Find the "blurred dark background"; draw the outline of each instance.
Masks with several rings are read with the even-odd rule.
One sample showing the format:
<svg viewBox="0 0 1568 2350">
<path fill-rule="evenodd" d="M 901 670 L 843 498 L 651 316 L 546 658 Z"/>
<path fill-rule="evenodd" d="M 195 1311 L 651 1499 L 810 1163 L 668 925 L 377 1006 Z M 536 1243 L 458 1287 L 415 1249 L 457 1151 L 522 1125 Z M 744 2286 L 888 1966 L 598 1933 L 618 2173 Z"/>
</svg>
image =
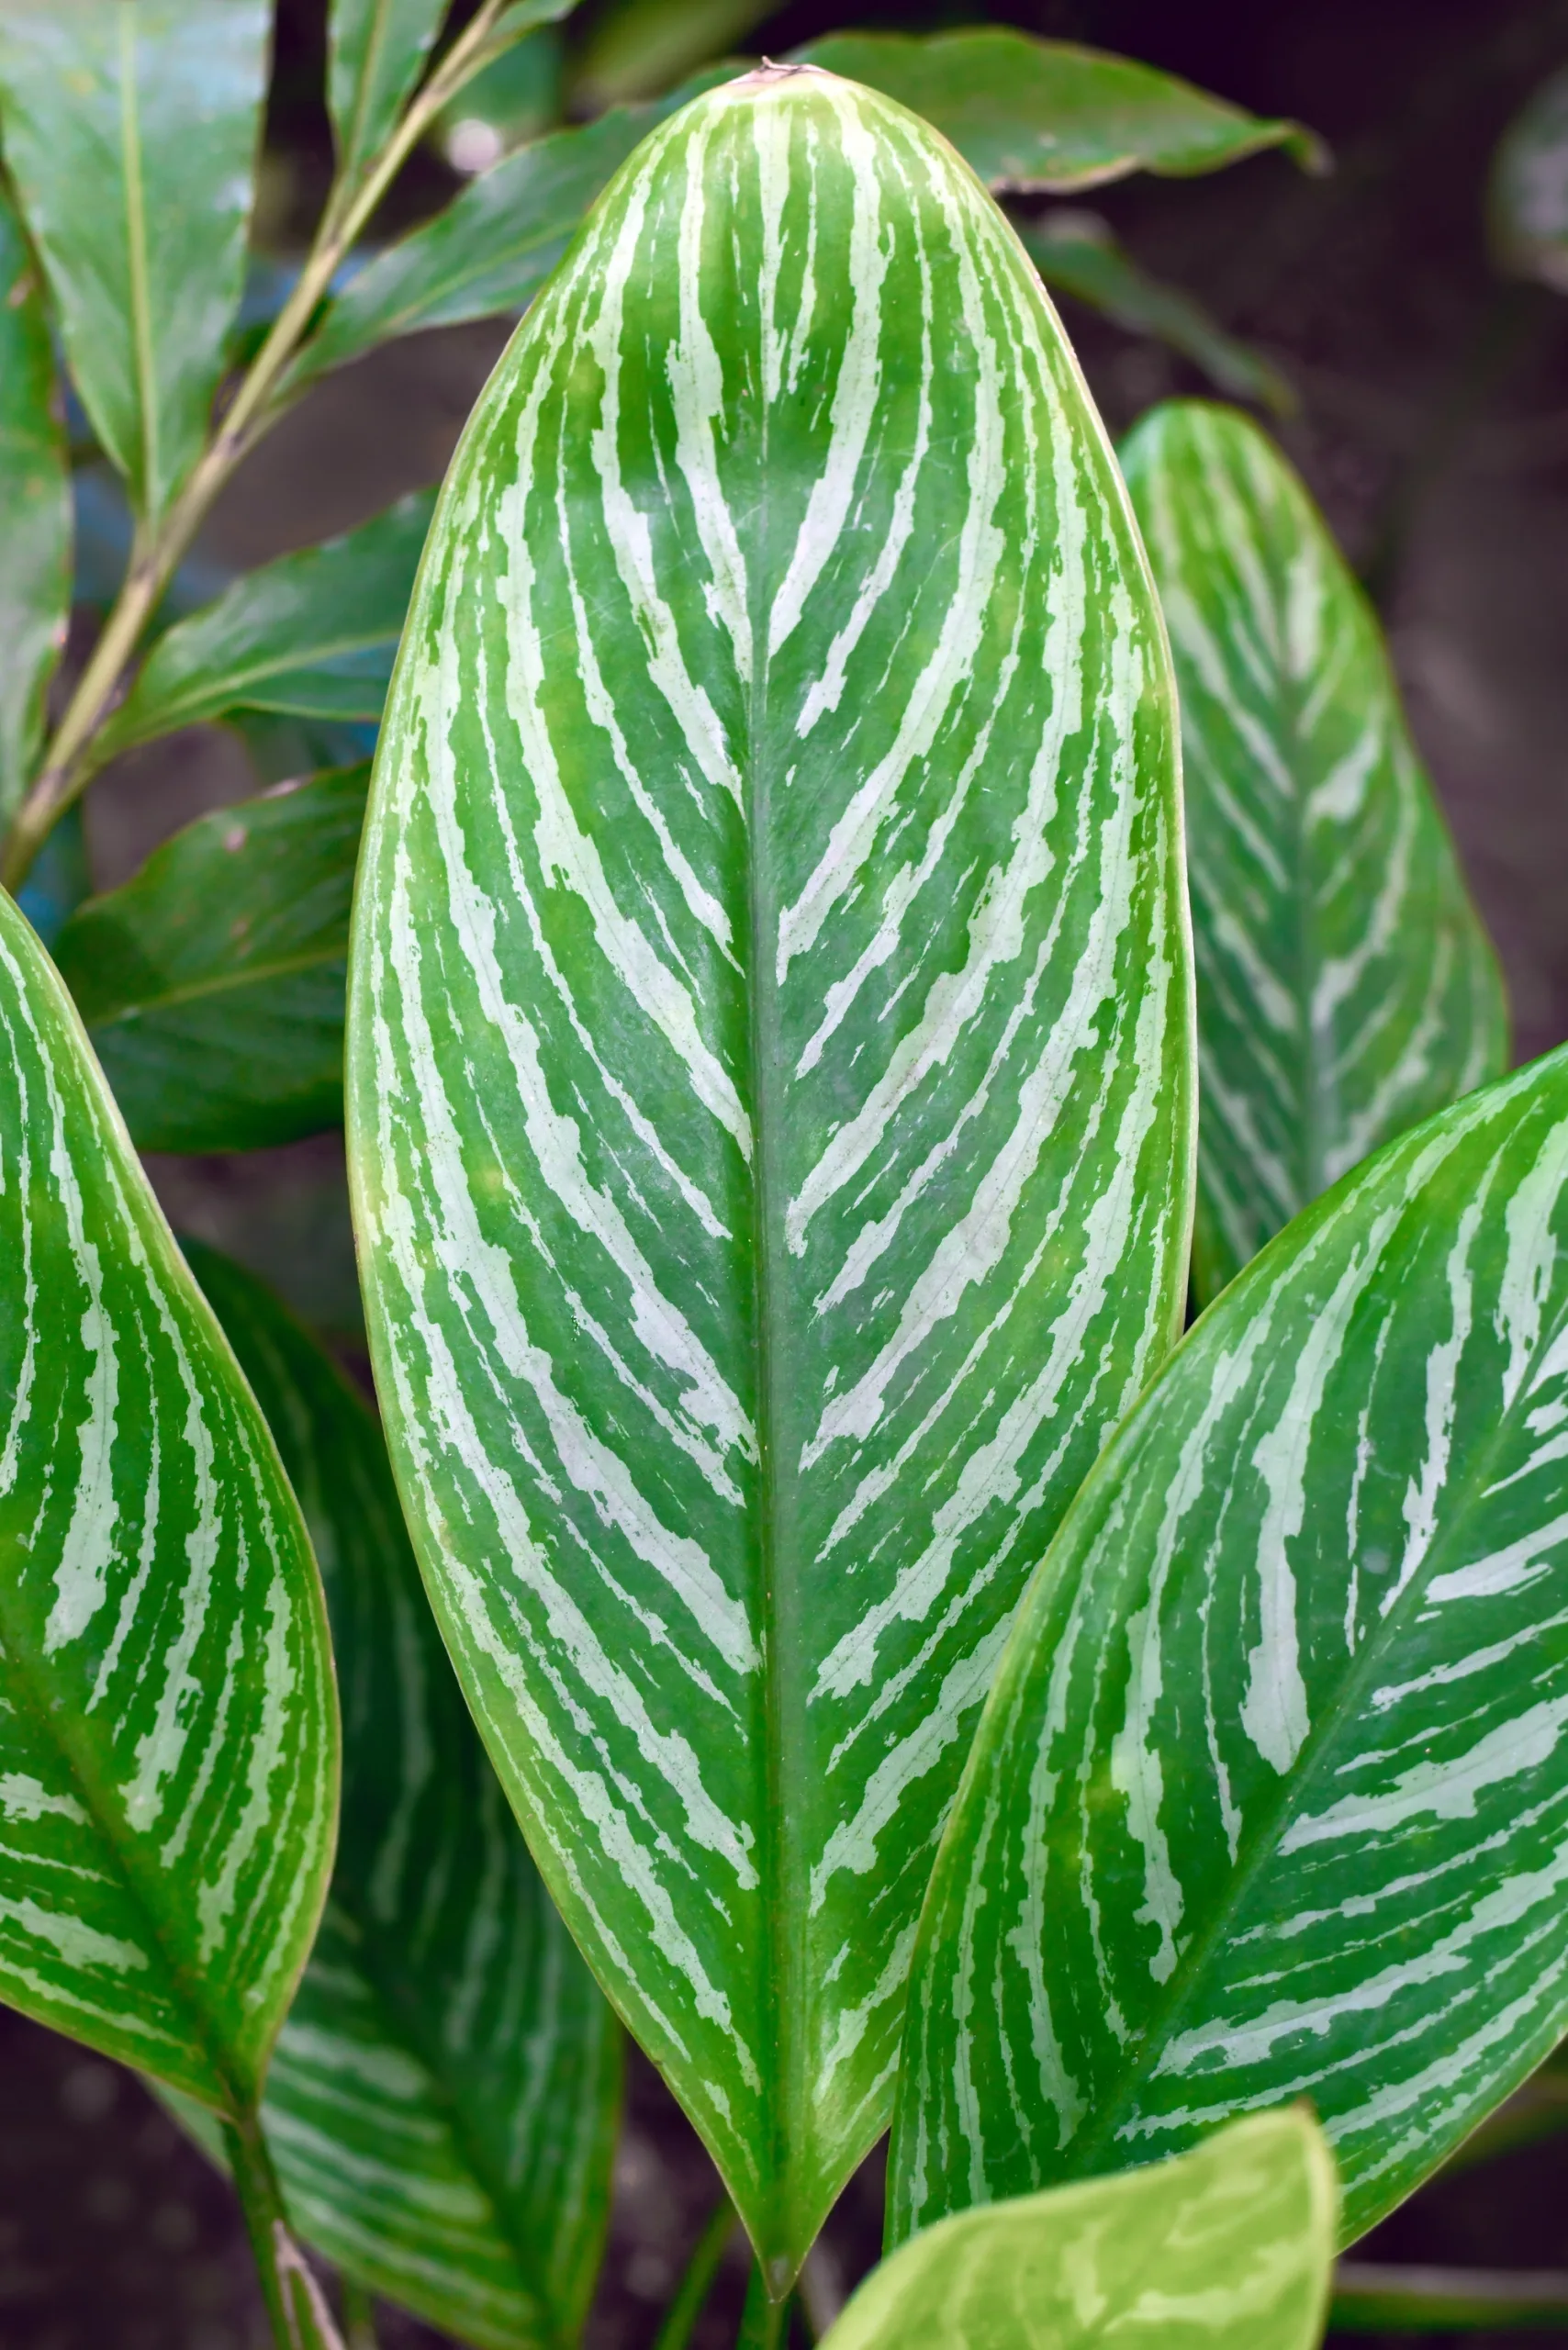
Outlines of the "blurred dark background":
<svg viewBox="0 0 1568 2350">
<path fill-rule="evenodd" d="M 954 11 L 801 0 L 767 19 L 743 46 L 774 54 L 834 25 L 925 28 L 986 16 L 1145 58 L 1259 112 L 1298 117 L 1329 140 L 1337 169 L 1314 180 L 1271 154 L 1204 182 L 1130 181 L 1083 198 L 1145 267 L 1200 297 L 1222 325 L 1263 350 L 1294 386 L 1298 412 L 1278 428 L 1383 610 L 1412 720 L 1508 973 L 1520 1059 L 1568 1037 L 1568 297 L 1499 277 L 1488 260 L 1484 208 L 1488 163 L 1500 133 L 1538 81 L 1568 59 L 1568 0 L 1276 0 L 1243 10 L 1231 0 L 1052 0 Z M 0 2009 L 0 2350 L 250 2350 L 262 2339 L 244 2245 L 227 2189 L 129 2076 Z M 200 553 L 239 568 L 344 528 L 441 472 L 506 331 L 487 325 L 436 332 L 383 352 L 322 386 L 259 450 L 213 518 Z M 174 1220 L 252 1263 L 352 1348 L 356 1312 L 340 1150 L 326 1140 L 240 1159 L 161 1162 L 154 1174 Z M 647 2068 L 634 2065 L 606 2285 L 589 2333 L 592 2350 L 644 2346 L 716 2190 L 709 2165 Z M 1434 2183 L 1360 2249 L 1369 2258 L 1568 2270 L 1568 2135 L 1550 2138 Z M 156 840 L 203 810 L 257 788 L 235 739 L 207 729 L 158 746 L 105 777 L 88 808 L 88 847 L 100 887 L 126 878 Z M 283 0 L 259 233 L 279 255 L 300 248 L 331 161 L 322 95 L 325 0 Z M 1186 363 L 1063 300 L 1063 315 L 1114 433 L 1162 396 L 1208 388 Z M 876 2255 L 879 2190 L 875 2163 L 855 2183 L 828 2234 L 813 2281 L 830 2300 Z M 437 207 L 458 182 L 434 153 L 420 155 L 388 206 L 385 230 Z M 699 2344 L 733 2342 L 744 2270 L 734 2254 Z M 384 2311 L 384 2350 L 428 2349 L 436 2337 Z M 591 8 L 571 39 L 594 39 Z"/>
</svg>

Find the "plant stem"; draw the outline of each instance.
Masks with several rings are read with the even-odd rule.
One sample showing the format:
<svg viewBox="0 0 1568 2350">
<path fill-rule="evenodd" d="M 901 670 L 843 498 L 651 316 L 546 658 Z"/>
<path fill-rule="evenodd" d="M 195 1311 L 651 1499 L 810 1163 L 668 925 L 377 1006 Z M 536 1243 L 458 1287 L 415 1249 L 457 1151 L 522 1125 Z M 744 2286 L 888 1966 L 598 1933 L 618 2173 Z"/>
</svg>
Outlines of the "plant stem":
<svg viewBox="0 0 1568 2350">
<path fill-rule="evenodd" d="M 291 2232 L 274 2166 L 258 2118 L 253 2112 L 238 2121 L 224 2121 L 223 2133 L 232 2176 L 256 2264 L 276 2350 L 344 2350 L 322 2295 Z"/>
<path fill-rule="evenodd" d="M 754 2263 L 735 2350 L 780 2350 L 790 2301 L 788 2296 L 781 2301 L 774 2301 L 768 2295 L 761 2265 Z"/>
<path fill-rule="evenodd" d="M 344 2350 L 377 2350 L 373 2296 L 366 2290 L 345 2277 L 342 2280 L 342 2305 L 345 2342 Z"/>
<path fill-rule="evenodd" d="M 703 2228 L 655 2339 L 653 2350 L 687 2350 L 691 2332 L 705 2303 L 724 2253 L 738 2222 L 733 2201 L 724 2193 Z"/>
<path fill-rule="evenodd" d="M 337 270 L 421 135 L 458 90 L 507 44 L 492 39 L 505 0 L 484 0 L 477 13 L 411 104 L 361 179 L 334 187 L 299 278 L 185 487 L 155 530 L 139 535 L 120 593 L 49 746 L 44 765 L 16 819 L 0 860 L 0 882 L 14 891 L 25 878 L 50 828 L 92 778 L 94 743 L 112 710 L 124 673 L 169 580 L 228 478 L 287 404 L 282 383 Z"/>
</svg>

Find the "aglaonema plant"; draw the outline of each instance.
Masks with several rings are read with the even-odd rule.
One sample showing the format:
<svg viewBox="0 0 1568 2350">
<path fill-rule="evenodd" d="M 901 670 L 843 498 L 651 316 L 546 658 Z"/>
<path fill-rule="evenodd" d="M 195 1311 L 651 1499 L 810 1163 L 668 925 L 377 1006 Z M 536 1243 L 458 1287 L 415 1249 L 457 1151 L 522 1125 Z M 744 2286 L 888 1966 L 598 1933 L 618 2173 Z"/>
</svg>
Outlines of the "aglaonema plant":
<svg viewBox="0 0 1568 2350">
<path fill-rule="evenodd" d="M 1182 404 L 1144 421 L 1116 463 L 1035 268 L 994 198 L 1205 170 L 1305 138 L 1125 61 L 988 27 L 928 40 L 858 34 L 534 137 L 404 238 L 355 252 L 400 164 L 481 73 L 565 7 L 489 0 L 447 37 L 439 0 L 331 8 L 328 83 L 338 174 L 301 269 L 241 317 L 247 215 L 267 58 L 265 10 L 218 0 L 91 0 L 0 17 L 4 870 L 55 946 L 0 901 L 0 1994 L 147 2074 L 235 2179 L 285 2350 L 334 2343 L 338 2318 L 304 2250 L 485 2350 L 577 2340 L 604 2237 L 623 2017 L 689 2112 L 756 2251 L 743 2339 L 780 2342 L 798 2271 L 846 2177 L 894 2115 L 889 2256 L 829 2329 L 835 2350 L 1160 2344 L 1305 2350 L 1322 2333 L 1333 2251 L 1420 2181 L 1551 2045 L 1568 2019 L 1562 1892 L 1562 1065 L 1498 1080 L 1504 1020 L 1495 968 L 1400 718 L 1376 626 L 1279 453 L 1234 413 Z M 210 504 L 263 431 L 323 373 L 398 333 L 529 304 L 442 489 L 201 595 L 186 556 Z M 168 1235 L 135 1149 L 242 1150 L 325 1129 L 344 1110 L 371 1345 L 386 1434 L 306 1328 L 249 1273 Z M 233 725 L 285 785 L 187 827 L 118 890 L 73 907 L 40 851 L 117 753 L 196 722 Z M 57 345 L 130 549 L 93 650 L 61 680 L 71 532 Z M 1271 401 L 1279 379 L 1156 287 L 1139 315 Z M 660 2334 L 681 2350 L 733 2219 L 722 2204 Z M 1114 312 L 1135 281 L 1120 262 L 1061 278 Z M 1195 1192 L 1202 1321 L 1179 1347 Z M 1379 2271 L 1378 2322 L 1433 2318 Z"/>
</svg>

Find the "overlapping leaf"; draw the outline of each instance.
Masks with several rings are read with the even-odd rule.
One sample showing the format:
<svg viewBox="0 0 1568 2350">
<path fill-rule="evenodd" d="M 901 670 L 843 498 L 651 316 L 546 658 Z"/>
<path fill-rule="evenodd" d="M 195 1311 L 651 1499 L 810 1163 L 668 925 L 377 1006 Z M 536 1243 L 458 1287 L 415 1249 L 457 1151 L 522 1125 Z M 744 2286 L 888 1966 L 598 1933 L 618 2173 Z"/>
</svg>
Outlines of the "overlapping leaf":
<svg viewBox="0 0 1568 2350">
<path fill-rule="evenodd" d="M 796 57 L 881 91 L 935 125 L 992 188 L 1018 191 L 1085 189 L 1142 170 L 1183 177 L 1220 169 L 1261 150 L 1282 145 L 1305 167 L 1321 168 L 1324 151 L 1312 134 L 1294 123 L 1260 118 L 1143 62 L 1066 42 L 1043 40 L 1009 28 L 986 25 L 930 37 L 881 33 L 833 33 L 797 50 Z"/>
<path fill-rule="evenodd" d="M 1263 434 L 1242 415 L 1198 403 L 1172 403 L 1146 417 L 1123 447 L 1123 461 L 1166 612 L 1181 688 L 1189 866 L 1197 966 L 1202 1104 L 1194 1281 L 1201 1301 L 1212 1296 L 1288 1219 L 1379 1144 L 1502 1069 L 1506 1060 L 1506 1012 L 1495 955 L 1469 899 L 1442 819 L 1409 738 L 1377 622 L 1297 477 Z"/>
<path fill-rule="evenodd" d="M 129 882 L 81 906 L 62 929 L 54 951 L 134 1140 L 140 1149 L 201 1152 L 252 1148 L 287 1141 L 337 1124 L 342 1109 L 344 1001 L 350 912 L 368 775 L 364 767 L 323 775 L 202 817 L 159 848 Z"/>
<path fill-rule="evenodd" d="M 428 56 L 447 10 L 447 0 L 332 0 L 329 21 L 328 104 L 332 121 L 339 176 L 345 185 L 353 185 L 387 139 Z"/>
<path fill-rule="evenodd" d="M 1568 292 L 1568 69 L 1552 75 L 1536 92 L 1508 129 L 1498 147 L 1491 175 L 1489 211 L 1494 251 L 1498 263 L 1512 274 L 1535 278 L 1561 292 Z"/>
<path fill-rule="evenodd" d="M 314 1932 L 330 1860 L 336 1808 L 337 1725 L 324 1606 L 305 1530 L 267 1431 L 148 1191 L 59 980 L 12 901 L 0 894 L 0 1998 L 233 2115 L 249 2107 Z"/>
<path fill-rule="evenodd" d="M 892 2165 L 898 2232 L 969 2202 L 1160 2155 L 1226 2116 L 1305 2094 L 1323 2119 L 1343 2175 L 1350 2237 L 1397 2203 L 1543 2057 L 1568 2024 L 1568 1051 L 1455 1104 L 1391 1146 L 1294 1222 L 1202 1317 L 1114 1440 L 1072 1509 L 1020 1617 L 935 1874 L 916 1963 Z"/>
<path fill-rule="evenodd" d="M 1109 2178 L 998 2203 L 940 2221 L 893 2254 L 866 2281 L 825 2338 L 825 2350 L 1093 2350 L 1093 2344 L 1145 2345 L 1145 2350 L 1315 2350 L 1327 2303 L 1338 2209 L 1334 2167 L 1320 2132 L 1303 2108 L 1235 2122 L 1193 2153 Z"/>
<path fill-rule="evenodd" d="M 0 543 L 5 548 L 0 571 L 0 831 L 8 822 L 23 795 L 42 744 L 45 691 L 63 644 L 70 591 L 71 512 L 65 444 L 46 310 L 37 271 L 4 185 L 0 185 Z"/>
<path fill-rule="evenodd" d="M 318 1346 L 256 1280 L 212 1250 L 186 1248 L 268 1418 L 311 1531 L 327 1591 L 344 1712 L 344 1789 L 340 1849 L 322 1930 L 272 2062 L 263 2118 L 296 2224 L 348 2274 L 483 2350 L 546 2350 L 577 2339 L 593 2287 L 606 2215 L 620 2074 L 617 2027 L 543 1888 L 475 1733 L 423 1595 L 375 1418 Z"/>
<path fill-rule="evenodd" d="M 419 491 L 337 540 L 292 553 L 238 578 L 214 601 L 179 622 L 158 641 L 126 702 L 102 731 L 94 755 L 98 763 L 136 744 L 242 709 L 331 721 L 378 720 L 433 503 L 432 493 Z"/>
<path fill-rule="evenodd" d="M 6 162 L 50 281 L 72 376 L 104 449 L 128 480 L 138 512 L 155 521 L 182 484 L 199 452 L 224 361 L 224 340 L 240 299 L 260 115 L 266 80 L 270 10 L 265 0 L 10 0 L 0 15 L 0 109 Z"/>
<path fill-rule="evenodd" d="M 1159 621 L 1114 467 L 1037 282 L 996 209 L 948 150 L 898 108 L 815 71 L 777 68 L 724 86 L 655 134 L 607 196 L 476 410 L 438 514 L 383 729 L 357 917 L 349 1085 L 356 1215 L 395 1463 L 440 1617 L 490 1751 L 577 1936 L 704 2132 L 778 2284 L 887 2115 L 909 1942 L 935 1837 L 1014 1601 L 1059 1512 L 1168 1341 L 1184 1278 L 1191 1050 L 1170 684 Z"/>
</svg>

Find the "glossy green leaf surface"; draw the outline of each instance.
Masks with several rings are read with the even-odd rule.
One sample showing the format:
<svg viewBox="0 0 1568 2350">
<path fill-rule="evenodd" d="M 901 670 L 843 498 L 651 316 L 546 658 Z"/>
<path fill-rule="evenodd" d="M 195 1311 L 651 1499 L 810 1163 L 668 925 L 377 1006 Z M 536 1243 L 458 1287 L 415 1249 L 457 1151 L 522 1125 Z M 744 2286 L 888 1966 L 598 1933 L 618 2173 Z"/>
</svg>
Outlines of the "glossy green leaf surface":
<svg viewBox="0 0 1568 2350">
<path fill-rule="evenodd" d="M 1536 92 L 1506 132 L 1494 160 L 1489 194 L 1490 226 L 1495 257 L 1510 273 L 1537 279 L 1560 292 L 1568 292 L 1568 69 L 1552 75 Z"/>
<path fill-rule="evenodd" d="M 348 1086 L 356 1220 L 393 1460 L 444 1630 L 492 1755 L 579 1942 L 704 2133 L 778 2282 L 887 2118 L 909 1943 L 935 1841 L 1014 1601 L 1069 1496 L 1169 1341 L 1183 1286 L 1192 1091 L 1171 695 L 1157 612 L 1114 463 L 1036 279 L 984 191 L 924 126 L 869 93 L 799 68 L 731 81 L 654 134 L 607 196 L 490 382 L 443 491 L 383 726 L 356 914 Z"/>
<path fill-rule="evenodd" d="M 933 1880 L 915 1968 L 892 2170 L 898 2231 L 950 2209 L 1178 2149 L 1220 2118 L 1300 2094 L 1313 2100 L 1336 2151 L 1352 2239 L 1405 2197 L 1555 2045 L 1568 2016 L 1568 1528 L 1562 1465 L 1568 1449 L 1568 1053 L 1560 1052 L 1459 1103 L 1391 1146 L 1296 1220 L 1199 1320 L 1117 1436 L 1072 1508 L 1020 1617 Z"/>
<path fill-rule="evenodd" d="M 1305 168 L 1322 168 L 1323 149 L 1312 134 L 1294 123 L 1260 118 L 1142 62 L 1070 43 L 1041 39 L 1010 28 L 986 26 L 932 35 L 840 32 L 809 43 L 793 55 L 882 92 L 935 126 L 991 188 L 1015 191 L 1082 189 L 1143 171 L 1186 177 L 1220 169 L 1264 149 L 1284 145 Z"/>
<path fill-rule="evenodd" d="M 1242 415 L 1185 401 L 1153 410 L 1123 444 L 1122 459 L 1164 606 L 1181 689 L 1189 874 L 1197 967 L 1202 1103 L 1193 1282 L 1201 1302 L 1212 1297 L 1294 1214 L 1378 1145 L 1503 1069 L 1507 1057 L 1506 1008 L 1495 954 L 1471 902 L 1436 800 L 1409 737 L 1377 621 L 1299 479 L 1263 433 Z"/>
<path fill-rule="evenodd" d="M 1296 2108 L 1233 2123 L 1190 2154 L 1111 2177 L 996 2203 L 937 2221 L 874 2269 L 825 2337 L 825 2350 L 1094 2350 L 1094 2345 L 1146 2344 L 1146 2350 L 1316 2350 L 1327 2302 L 1338 2211 L 1334 2166 L 1320 2132 L 1304 2109 Z"/>
<path fill-rule="evenodd" d="M 1159 341 L 1193 363 L 1217 388 L 1236 397 L 1257 401 L 1279 413 L 1290 412 L 1295 401 L 1289 384 L 1264 353 L 1224 330 L 1199 303 L 1179 287 L 1157 280 L 1143 270 L 1099 217 L 1071 209 L 1047 214 L 1043 218 L 1014 223 L 1047 286 L 1092 308 L 1128 332 Z"/>
<path fill-rule="evenodd" d="M 547 1896 L 476 1737 L 423 1594 L 375 1419 L 329 1358 L 262 1283 L 215 1251 L 185 1247 L 272 1427 L 308 1524 L 325 1583 L 343 1707 L 344 1783 L 339 1852 L 322 1930 L 279 2041 L 269 2076 L 263 2118 L 294 2221 L 307 2238 L 350 2275 L 482 2350 L 546 2349 L 577 2339 L 593 2288 L 607 2211 L 620 2084 L 619 2029 Z"/>
<path fill-rule="evenodd" d="M 25 792 L 42 744 L 47 688 L 63 645 L 71 587 L 71 505 L 66 451 L 47 313 L 39 275 L 8 196 L 0 185 L 0 541 L 5 550 L 0 570 L 0 829 L 8 822 Z"/>
<path fill-rule="evenodd" d="M 129 882 L 81 906 L 61 931 L 54 952 L 138 1148 L 200 1152 L 252 1148 L 287 1141 L 334 1125 L 342 1115 L 344 1001 L 353 884 L 365 804 L 366 767 L 329 773 L 204 816 L 157 849 Z"/>
<path fill-rule="evenodd" d="M 329 20 L 328 99 L 340 175 L 347 185 L 356 184 L 396 125 L 403 104 L 418 80 L 447 10 L 447 0 L 332 0 Z"/>
<path fill-rule="evenodd" d="M 0 116 L 6 163 L 49 278 L 72 376 L 103 448 L 127 479 L 137 511 L 156 520 L 182 484 L 199 453 L 223 364 L 224 341 L 239 302 L 267 62 L 270 8 L 261 0 L 11 0 L 0 14 Z"/>
<path fill-rule="evenodd" d="M 103 731 L 95 755 L 98 763 L 139 743 L 242 709 L 331 721 L 378 719 L 433 505 L 433 494 L 419 491 L 335 541 L 288 554 L 238 578 L 215 600 L 179 622 L 158 641 L 127 699 Z"/>
<path fill-rule="evenodd" d="M 322 1595 L 303 1524 L 263 1422 L 174 1245 L 120 1126 L 62 986 L 11 899 L 0 894 L 0 1998 L 232 2114 L 254 2102 L 269 2049 L 311 1943 L 330 1867 L 336 1813 L 337 1718 Z"/>
</svg>

